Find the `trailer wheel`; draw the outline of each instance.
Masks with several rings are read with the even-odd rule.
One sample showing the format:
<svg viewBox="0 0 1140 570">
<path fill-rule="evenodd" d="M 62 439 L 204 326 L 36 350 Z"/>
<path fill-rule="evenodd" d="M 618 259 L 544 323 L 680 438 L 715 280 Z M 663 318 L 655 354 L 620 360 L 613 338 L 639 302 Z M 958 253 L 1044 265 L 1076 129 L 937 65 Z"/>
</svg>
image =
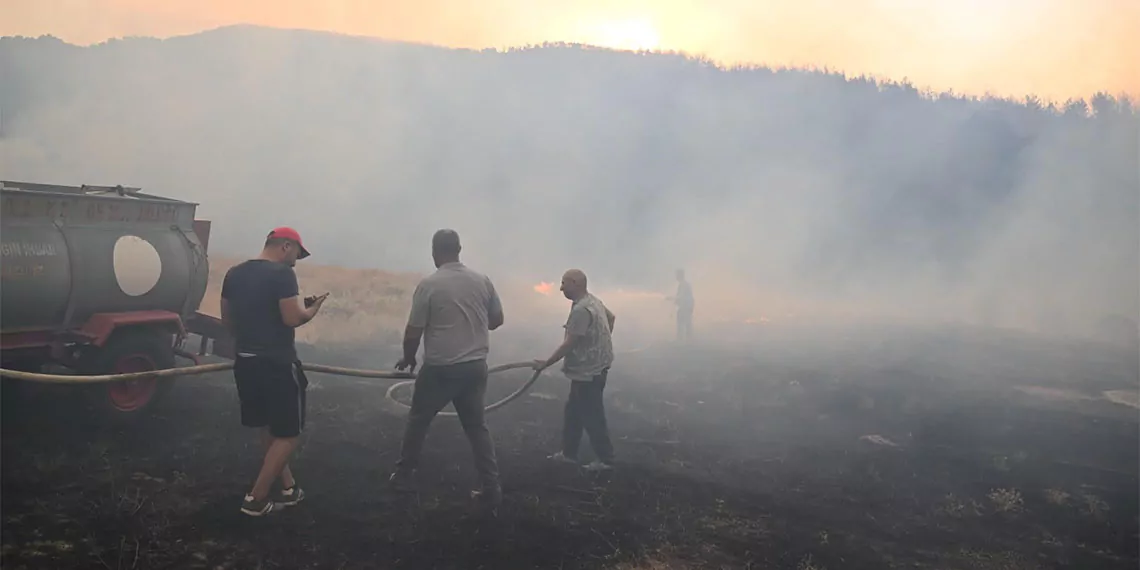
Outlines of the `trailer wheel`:
<svg viewBox="0 0 1140 570">
<path fill-rule="evenodd" d="M 93 353 L 84 367 L 84 372 L 90 374 L 108 374 L 125 373 L 172 368 L 175 364 L 173 349 L 169 335 L 152 329 L 137 329 L 116 332 L 105 345 Z M 170 388 L 173 379 L 148 378 L 103 384 L 92 387 L 91 396 L 96 412 L 113 421 L 132 421 L 150 410 Z"/>
</svg>

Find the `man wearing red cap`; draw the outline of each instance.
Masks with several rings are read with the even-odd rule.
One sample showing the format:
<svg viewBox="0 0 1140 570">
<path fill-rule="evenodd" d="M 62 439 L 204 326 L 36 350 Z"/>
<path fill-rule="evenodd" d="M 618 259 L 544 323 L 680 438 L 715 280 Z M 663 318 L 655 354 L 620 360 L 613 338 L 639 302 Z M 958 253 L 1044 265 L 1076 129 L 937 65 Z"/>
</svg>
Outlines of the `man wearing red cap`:
<svg viewBox="0 0 1140 570">
<path fill-rule="evenodd" d="M 224 278 L 221 296 L 221 318 L 233 335 L 237 354 L 234 365 L 234 376 L 240 402 L 242 425 L 260 429 L 265 450 L 263 464 L 252 490 L 245 497 L 240 511 L 248 515 L 261 516 L 269 513 L 277 506 L 291 506 L 301 501 L 304 495 L 294 479 L 288 463 L 304 425 L 307 382 L 295 349 L 295 329 L 314 318 L 328 295 L 306 298 L 302 307 L 294 266 L 297 260 L 310 256 L 297 231 L 288 227 L 281 227 L 269 232 L 260 256 L 232 267 Z M 277 498 L 270 495 L 270 487 L 279 476 L 282 488 Z"/>
</svg>

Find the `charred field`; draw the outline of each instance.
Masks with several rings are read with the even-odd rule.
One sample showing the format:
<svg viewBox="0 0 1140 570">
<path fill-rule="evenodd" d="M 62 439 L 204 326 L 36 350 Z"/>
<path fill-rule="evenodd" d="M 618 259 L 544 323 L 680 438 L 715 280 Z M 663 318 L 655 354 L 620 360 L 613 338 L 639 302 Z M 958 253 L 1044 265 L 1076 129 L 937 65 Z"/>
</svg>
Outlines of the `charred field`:
<svg viewBox="0 0 1140 570">
<path fill-rule="evenodd" d="M 557 442 L 567 383 L 556 376 L 541 380 L 530 394 L 487 417 L 499 454 L 505 497 L 497 520 L 475 516 L 466 493 L 475 481 L 467 442 L 454 418 L 437 418 L 427 442 L 416 499 L 400 498 L 385 487 L 402 435 L 402 418 L 384 411 L 381 401 L 389 382 L 311 375 L 308 428 L 293 467 L 308 496 L 302 504 L 261 520 L 244 517 L 237 508 L 261 461 L 254 435 L 240 427 L 232 378 L 225 374 L 179 381 L 154 417 L 130 427 L 99 426 L 87 419 L 73 391 L 4 385 L 2 448 L 2 567 L 7 568 L 622 568 L 954 569 L 1135 568 L 1139 562 L 1137 408 L 1106 398 L 1105 392 L 1136 395 L 1138 379 L 1136 350 L 1055 343 L 973 331 L 780 331 L 768 328 L 733 335 L 738 341 L 683 346 L 660 345 L 618 357 L 606 392 L 607 412 L 621 463 L 615 472 L 597 476 L 546 461 Z M 307 361 L 386 369 L 396 358 L 382 351 L 307 347 Z M 502 397 L 526 379 L 524 372 L 493 376 L 489 398 Z M 517 360 L 501 349 L 491 363 Z"/>
</svg>

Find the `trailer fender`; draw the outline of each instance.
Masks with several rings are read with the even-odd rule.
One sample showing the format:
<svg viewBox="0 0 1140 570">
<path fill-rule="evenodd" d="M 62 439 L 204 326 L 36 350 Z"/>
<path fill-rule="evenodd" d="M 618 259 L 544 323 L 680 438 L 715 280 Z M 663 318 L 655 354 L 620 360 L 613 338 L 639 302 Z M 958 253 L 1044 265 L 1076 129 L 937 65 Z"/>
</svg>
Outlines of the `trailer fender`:
<svg viewBox="0 0 1140 570">
<path fill-rule="evenodd" d="M 96 347 L 102 347 L 114 333 L 123 329 L 148 328 L 155 329 L 156 333 L 170 334 L 180 338 L 185 336 L 186 332 L 179 314 L 168 311 L 154 310 L 152 311 L 141 311 L 110 313 L 98 313 L 93 315 L 80 330 L 83 335 L 92 339 L 90 344 Z"/>
</svg>

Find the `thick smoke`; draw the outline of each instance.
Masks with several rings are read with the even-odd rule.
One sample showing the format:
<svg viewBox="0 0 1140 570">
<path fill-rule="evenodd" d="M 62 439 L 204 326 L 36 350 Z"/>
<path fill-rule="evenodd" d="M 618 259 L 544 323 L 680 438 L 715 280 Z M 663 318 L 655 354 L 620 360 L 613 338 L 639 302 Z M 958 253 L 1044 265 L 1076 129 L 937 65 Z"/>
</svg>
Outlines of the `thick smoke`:
<svg viewBox="0 0 1140 570">
<path fill-rule="evenodd" d="M 321 263 L 426 272 L 430 234 L 440 227 L 456 228 L 464 238 L 466 260 L 502 281 L 555 281 L 566 267 L 582 267 L 599 287 L 669 290 L 674 268 L 686 267 L 698 296 L 698 316 L 705 319 L 797 315 L 946 319 L 1057 332 L 1089 333 L 1108 315 L 1136 319 L 1140 309 L 1140 114 L 1130 99 L 1103 95 L 1059 105 L 925 93 L 911 86 L 803 70 L 723 69 L 680 55 L 643 55 L 557 45 L 502 53 L 443 49 L 315 33 L 236 27 L 171 40 L 129 39 L 81 49 L 50 38 L 0 40 L 0 173 L 4 178 L 70 184 L 122 184 L 201 203 L 198 216 L 213 220 L 213 252 L 253 252 L 269 227 L 284 223 L 299 227 Z"/>
</svg>

